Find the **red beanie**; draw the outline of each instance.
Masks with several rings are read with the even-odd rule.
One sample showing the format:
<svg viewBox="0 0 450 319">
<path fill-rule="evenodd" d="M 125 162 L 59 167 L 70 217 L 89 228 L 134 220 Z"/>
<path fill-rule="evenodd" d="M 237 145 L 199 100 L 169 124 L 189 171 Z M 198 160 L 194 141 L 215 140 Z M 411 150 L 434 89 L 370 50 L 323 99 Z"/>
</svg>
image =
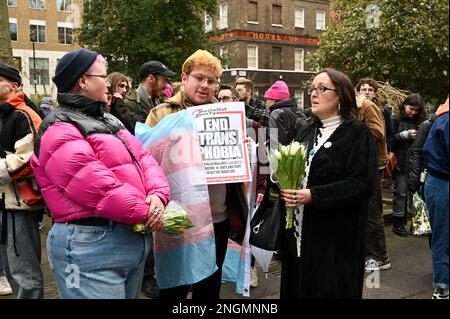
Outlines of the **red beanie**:
<svg viewBox="0 0 450 319">
<path fill-rule="evenodd" d="M 284 81 L 279 80 L 274 83 L 265 93 L 264 98 L 269 99 L 281 101 L 282 100 L 288 100 L 290 96 L 289 89 L 287 85 Z"/>
</svg>

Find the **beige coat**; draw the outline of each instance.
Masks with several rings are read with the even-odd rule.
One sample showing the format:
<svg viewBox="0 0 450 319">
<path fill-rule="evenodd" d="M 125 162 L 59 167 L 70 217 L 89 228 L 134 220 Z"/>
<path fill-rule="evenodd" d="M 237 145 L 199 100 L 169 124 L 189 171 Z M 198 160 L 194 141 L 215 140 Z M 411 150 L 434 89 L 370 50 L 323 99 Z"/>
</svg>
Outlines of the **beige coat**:
<svg viewBox="0 0 450 319">
<path fill-rule="evenodd" d="M 358 118 L 362 121 L 368 126 L 372 133 L 376 141 L 378 154 L 378 165 L 380 170 L 385 167 L 388 161 L 388 154 L 387 149 L 385 123 L 383 115 L 381 111 L 378 106 L 369 100 L 364 98 L 364 96 L 360 95 L 357 98 Z"/>
</svg>

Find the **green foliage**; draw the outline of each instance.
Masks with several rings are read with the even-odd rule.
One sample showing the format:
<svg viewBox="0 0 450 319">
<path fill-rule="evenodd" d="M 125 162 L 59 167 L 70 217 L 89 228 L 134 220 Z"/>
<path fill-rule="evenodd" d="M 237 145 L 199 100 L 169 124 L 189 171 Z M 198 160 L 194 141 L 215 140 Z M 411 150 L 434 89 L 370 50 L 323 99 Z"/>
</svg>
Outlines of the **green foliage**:
<svg viewBox="0 0 450 319">
<path fill-rule="evenodd" d="M 320 39 L 320 49 L 314 54 L 310 56 L 310 61 L 316 68 L 333 67 L 349 75 L 354 83 L 360 78 L 368 76 L 383 82 L 388 82 L 395 87 L 420 93 L 428 99 L 437 98 L 442 102 L 448 93 L 449 86 L 448 75 L 449 53 L 448 49 L 449 41 L 449 0 L 405 0 L 401 1 L 383 0 L 334 0 L 332 4 L 332 20 L 328 29 Z"/>
<path fill-rule="evenodd" d="M 210 0 L 133 0 L 129 1 L 116 0 L 85 1 L 83 25 L 78 34 L 80 44 L 98 52 L 108 59 L 109 71 L 119 71 L 131 76 L 136 80 L 140 66 L 148 60 L 158 60 L 164 63 L 175 72 L 180 73 L 182 64 L 187 57 L 198 49 L 206 47 L 206 39 L 203 27 L 203 12 L 205 11 L 211 14 L 215 11 L 216 1 Z"/>
</svg>

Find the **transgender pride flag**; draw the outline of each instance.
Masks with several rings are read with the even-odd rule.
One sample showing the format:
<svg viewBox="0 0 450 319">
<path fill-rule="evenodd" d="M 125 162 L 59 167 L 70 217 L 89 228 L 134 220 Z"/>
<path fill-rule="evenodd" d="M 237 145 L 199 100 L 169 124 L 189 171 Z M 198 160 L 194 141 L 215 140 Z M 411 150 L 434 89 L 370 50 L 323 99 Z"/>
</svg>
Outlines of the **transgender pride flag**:
<svg viewBox="0 0 450 319">
<path fill-rule="evenodd" d="M 155 260 L 155 269 L 158 285 L 162 289 L 195 283 L 210 276 L 217 270 L 216 261 L 213 223 L 210 209 L 206 175 L 202 162 L 195 120 L 189 111 L 184 110 L 164 117 L 153 129 L 142 123 L 136 123 L 135 135 L 150 152 L 165 172 L 171 191 L 172 199 L 184 208 L 195 226 L 187 230 L 181 235 L 168 234 L 164 232 L 153 232 Z"/>
<path fill-rule="evenodd" d="M 252 140 L 251 145 L 251 153 L 250 166 L 252 174 L 252 180 L 246 184 L 249 213 L 247 220 L 246 229 L 242 245 L 240 245 L 230 239 L 228 239 L 227 251 L 222 269 L 222 282 L 235 282 L 235 292 L 244 296 L 249 297 L 250 295 L 250 284 L 251 250 L 249 241 L 250 231 L 250 222 L 254 209 L 256 196 L 257 168 L 257 150 L 256 145 Z"/>
</svg>

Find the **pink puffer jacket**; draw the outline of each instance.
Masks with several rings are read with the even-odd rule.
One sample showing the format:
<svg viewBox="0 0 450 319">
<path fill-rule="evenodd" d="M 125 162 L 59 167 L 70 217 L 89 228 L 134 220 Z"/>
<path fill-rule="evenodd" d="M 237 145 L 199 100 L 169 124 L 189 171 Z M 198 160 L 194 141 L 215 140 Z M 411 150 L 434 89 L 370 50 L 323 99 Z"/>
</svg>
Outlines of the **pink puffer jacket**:
<svg viewBox="0 0 450 319">
<path fill-rule="evenodd" d="M 149 207 L 145 202 L 146 197 L 153 194 L 159 196 L 165 205 L 170 199 L 170 190 L 165 176 L 158 164 L 147 150 L 143 148 L 140 142 L 125 129 L 120 130 L 117 134 L 94 133 L 85 138 L 80 132 L 75 125 L 64 122 L 56 122 L 47 128 L 41 137 L 39 146 L 39 158 L 34 154 L 31 162 L 34 172 L 46 203 L 55 222 L 64 222 L 76 219 L 95 216 L 107 218 L 121 223 L 130 224 L 142 223 L 147 218 Z"/>
</svg>

